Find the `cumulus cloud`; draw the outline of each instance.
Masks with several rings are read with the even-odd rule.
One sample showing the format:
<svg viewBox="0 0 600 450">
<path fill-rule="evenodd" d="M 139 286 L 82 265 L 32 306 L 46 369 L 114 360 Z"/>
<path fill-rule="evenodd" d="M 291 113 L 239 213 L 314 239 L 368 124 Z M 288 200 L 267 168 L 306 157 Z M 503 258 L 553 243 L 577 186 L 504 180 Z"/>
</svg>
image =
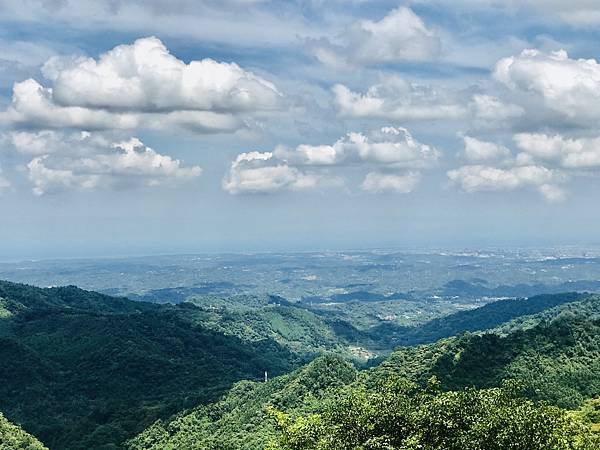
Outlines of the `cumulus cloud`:
<svg viewBox="0 0 600 450">
<path fill-rule="evenodd" d="M 517 166 L 506 169 L 482 165 L 468 165 L 446 172 L 452 183 L 458 186 L 463 190 L 470 193 L 482 191 L 511 191 L 526 187 L 536 188 L 548 201 L 555 201 L 564 199 L 564 192 L 554 182 L 560 181 L 560 176 L 552 170 L 542 166 Z"/>
<path fill-rule="evenodd" d="M 50 130 L 42 130 L 37 132 L 23 131 L 12 131 L 2 135 L 2 141 L 7 143 L 20 153 L 26 155 L 39 155 L 53 153 L 62 148 L 63 142 L 59 135 L 55 132 Z"/>
<path fill-rule="evenodd" d="M 514 136 L 515 142 L 518 148 L 525 153 L 518 156 L 523 160 L 540 160 L 555 164 L 561 167 L 570 169 L 591 168 L 600 169 L 600 137 L 570 139 L 558 134 L 551 135 L 536 133 L 521 133 Z"/>
<path fill-rule="evenodd" d="M 317 187 L 321 177 L 315 174 L 307 174 L 276 159 L 272 152 L 255 152 L 241 153 L 232 164 L 222 184 L 224 190 L 231 194 L 252 193 L 270 193 L 285 189 L 294 190 L 301 190 Z"/>
<path fill-rule="evenodd" d="M 409 8 L 405 7 L 400 7 L 391 11 L 379 21 L 363 20 L 356 23 L 351 26 L 335 40 L 324 38 L 317 40 L 310 41 L 310 49 L 317 59 L 323 63 L 331 66 L 366 65 L 385 63 L 393 63 L 411 61 L 423 61 L 432 59 L 438 56 L 441 50 L 441 41 L 435 32 L 426 26 L 422 19 Z"/>
<path fill-rule="evenodd" d="M 511 154 L 510 150 L 506 147 L 495 143 L 480 140 L 476 138 L 468 136 L 463 136 L 464 144 L 464 149 L 461 155 L 466 159 L 473 162 L 482 161 L 486 161 L 510 158 Z"/>
<path fill-rule="evenodd" d="M 389 174 L 377 172 L 369 172 L 361 185 L 361 189 L 373 193 L 382 193 L 389 192 L 405 194 L 412 192 L 420 182 L 421 176 L 418 172 L 412 172 L 402 175 Z"/>
<path fill-rule="evenodd" d="M 496 65 L 494 71 L 495 79 L 507 86 L 510 90 L 526 94 L 539 98 L 547 108 L 565 117 L 576 120 L 597 120 L 600 116 L 600 65 L 595 59 L 571 59 L 564 50 L 548 53 L 533 49 L 529 49 L 516 56 L 501 59 Z"/>
<path fill-rule="evenodd" d="M 426 144 L 421 143 L 414 139 L 407 129 L 398 127 L 384 127 L 366 134 L 358 132 L 351 132 L 339 139 L 333 145 L 301 145 L 293 149 L 287 149 L 283 146 L 276 149 L 275 154 L 279 159 L 297 165 L 345 165 L 370 163 L 399 168 L 426 168 L 435 164 L 440 157 L 440 151 Z"/>
<path fill-rule="evenodd" d="M 342 183 L 338 174 L 349 168 L 368 170 L 361 187 L 368 192 L 394 191 L 400 193 L 407 193 L 415 188 L 419 180 L 419 170 L 430 168 L 438 161 L 441 152 L 430 146 L 416 141 L 406 129 L 400 128 L 385 127 L 365 134 L 356 132 L 349 133 L 331 145 L 300 145 L 295 148 L 278 147 L 272 152 L 250 152 L 241 154 L 232 163 L 229 171 L 223 182 L 223 188 L 230 193 L 243 193 L 273 192 L 285 189 L 297 190 L 313 188 L 325 185 L 338 185 Z"/>
<path fill-rule="evenodd" d="M 84 132 L 67 134 L 46 130 L 38 132 L 29 132 L 10 133 L 5 139 L 11 142 L 16 150 L 21 153 L 35 156 L 27 165 L 29 179 L 33 185 L 33 192 L 37 195 L 42 195 L 48 192 L 73 188 L 90 189 L 94 188 L 152 186 L 189 180 L 201 174 L 201 168 L 196 166 L 184 167 L 180 161 L 159 153 L 143 144 L 139 139 L 115 140 L 105 134 Z"/>
<path fill-rule="evenodd" d="M 452 183 L 467 192 L 514 190 L 530 187 L 538 190 L 548 201 L 557 202 L 566 199 L 566 194 L 561 185 L 570 179 L 596 173 L 600 168 L 600 136 L 569 138 L 559 134 L 529 133 L 517 133 L 513 138 L 518 153 L 514 156 L 508 148 L 495 143 L 483 141 L 464 135 L 465 149 L 458 155 L 472 163 L 446 172 Z"/>
<path fill-rule="evenodd" d="M 600 117 L 600 63 L 593 59 L 571 59 L 565 51 L 545 53 L 539 50 L 525 50 L 518 55 L 500 59 L 494 66 L 492 77 L 497 83 L 461 90 L 452 87 L 420 85 L 395 76 L 382 76 L 379 82 L 360 92 L 342 84 L 333 85 L 332 91 L 337 112 L 342 117 L 383 119 L 395 121 L 464 121 L 474 129 L 504 129 L 535 130 L 543 126 L 564 129 L 571 127 L 588 127 L 597 122 Z"/>
<path fill-rule="evenodd" d="M 351 117 L 359 117 L 382 118 L 397 120 L 422 120 L 455 119 L 464 117 L 468 113 L 468 108 L 464 106 L 456 95 L 451 95 L 445 90 L 437 90 L 428 86 L 423 86 L 410 83 L 398 77 L 386 77 L 379 83 L 370 87 L 365 93 L 354 92 L 344 85 L 338 84 L 332 88 L 335 104 L 340 115 Z"/>
<path fill-rule="evenodd" d="M 118 110 L 132 110 L 140 112 L 157 112 L 190 110 L 231 112 L 272 109 L 277 104 L 280 94 L 272 83 L 242 69 L 236 63 L 220 63 L 210 59 L 192 61 L 188 64 L 173 56 L 159 39 L 151 37 L 139 39 L 129 45 L 120 45 L 102 55 L 96 60 L 92 58 L 71 58 L 51 57 L 41 69 L 48 80 L 53 82 L 53 100 L 61 105 Z"/>
<path fill-rule="evenodd" d="M 187 64 L 173 56 L 159 39 L 151 37 L 136 40 L 133 44 L 118 46 L 102 55 L 96 60 L 92 58 L 52 57 L 44 64 L 43 72 L 52 87 L 46 87 L 31 78 L 14 85 L 12 103 L 0 116 L 3 121 L 18 126 L 49 128 L 70 127 L 84 129 L 131 129 L 141 127 L 164 129 L 179 127 L 202 133 L 232 132 L 245 126 L 246 118 L 253 114 L 272 110 L 277 107 L 281 95 L 273 84 L 231 63 L 220 63 L 208 58 Z"/>
<path fill-rule="evenodd" d="M 363 93 L 354 91 L 342 84 L 333 85 L 334 103 L 339 115 L 344 117 L 367 118 L 380 118 L 399 121 L 444 120 L 473 120 L 487 127 L 490 125 L 499 126 L 523 115 L 525 111 L 523 107 L 501 99 L 493 95 L 477 94 L 472 95 L 452 88 L 428 86 L 412 83 L 396 76 L 386 76 L 381 78 L 380 82 L 371 86 Z"/>
<path fill-rule="evenodd" d="M 520 117 L 525 113 L 525 109 L 518 105 L 512 103 L 508 103 L 495 96 L 481 94 L 477 94 L 472 97 L 470 105 L 473 116 L 476 120 L 491 121 L 505 121 Z"/>
</svg>

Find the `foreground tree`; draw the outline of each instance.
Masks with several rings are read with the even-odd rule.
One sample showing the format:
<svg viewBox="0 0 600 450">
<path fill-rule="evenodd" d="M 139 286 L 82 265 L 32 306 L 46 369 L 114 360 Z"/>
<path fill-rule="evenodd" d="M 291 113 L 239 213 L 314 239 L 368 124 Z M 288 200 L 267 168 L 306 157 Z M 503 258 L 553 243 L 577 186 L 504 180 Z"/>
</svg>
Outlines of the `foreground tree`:
<svg viewBox="0 0 600 450">
<path fill-rule="evenodd" d="M 426 389 L 420 389 L 415 385 L 397 377 L 392 376 L 368 388 L 361 386 L 341 390 L 325 407 L 322 413 L 294 418 L 277 410 L 270 411 L 280 430 L 279 439 L 271 444 L 271 449 L 292 450 L 346 450 L 355 449 L 374 450 L 378 449 L 419 450 L 592 450 L 600 448 L 600 442 L 587 427 L 558 408 L 532 402 L 521 397 L 519 387 L 509 381 L 499 388 L 479 390 L 467 389 L 459 391 L 441 392 L 438 381 L 433 378 Z"/>
</svg>

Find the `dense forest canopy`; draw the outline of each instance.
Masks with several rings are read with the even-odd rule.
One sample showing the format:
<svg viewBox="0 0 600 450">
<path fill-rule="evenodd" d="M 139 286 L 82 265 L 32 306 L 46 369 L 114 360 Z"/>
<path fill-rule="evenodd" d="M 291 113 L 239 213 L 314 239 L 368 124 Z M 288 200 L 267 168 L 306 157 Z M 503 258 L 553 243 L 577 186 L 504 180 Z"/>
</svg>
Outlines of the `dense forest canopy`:
<svg viewBox="0 0 600 450">
<path fill-rule="evenodd" d="M 340 434 L 331 436 L 327 430 L 356 426 L 343 421 L 358 412 L 344 409 L 353 402 L 366 405 L 397 401 L 396 394 L 410 399 L 413 409 L 396 412 L 411 428 L 400 436 L 383 426 L 359 445 L 406 445 L 434 445 L 418 437 L 423 429 L 434 427 L 433 405 L 448 406 L 449 421 L 466 404 L 480 405 L 464 427 L 435 445 L 449 445 L 489 433 L 475 428 L 476 417 L 506 429 L 517 425 L 507 420 L 518 411 L 527 411 L 533 427 L 543 417 L 552 419 L 537 439 L 546 443 L 565 430 L 580 429 L 579 439 L 556 448 L 587 448 L 587 428 L 596 426 L 594 399 L 600 397 L 600 302 L 597 296 L 574 294 L 547 295 L 492 303 L 475 310 L 462 311 L 411 327 L 391 326 L 360 329 L 334 315 L 276 297 L 240 297 L 220 300 L 199 298 L 176 305 L 153 304 L 102 295 L 71 286 L 45 289 L 0 281 L 0 411 L 52 449 L 130 448 L 134 449 L 193 448 L 257 449 L 269 445 L 291 448 L 339 448 Z M 300 446 L 297 431 L 315 437 Z M 518 380 L 518 390 L 506 387 L 505 380 Z M 404 343 L 388 356 L 380 350 Z M 395 394 L 385 389 L 390 384 L 404 387 Z M 378 356 L 364 365 L 364 353 Z M 356 419 L 371 423 L 375 419 L 367 415 Z M 372 397 L 387 392 L 390 398 Z M 360 358 L 352 349 L 363 349 Z M 339 356 L 317 356 L 333 352 Z M 270 381 L 262 381 L 266 370 Z M 322 442 L 339 443 L 322 447 Z"/>
</svg>

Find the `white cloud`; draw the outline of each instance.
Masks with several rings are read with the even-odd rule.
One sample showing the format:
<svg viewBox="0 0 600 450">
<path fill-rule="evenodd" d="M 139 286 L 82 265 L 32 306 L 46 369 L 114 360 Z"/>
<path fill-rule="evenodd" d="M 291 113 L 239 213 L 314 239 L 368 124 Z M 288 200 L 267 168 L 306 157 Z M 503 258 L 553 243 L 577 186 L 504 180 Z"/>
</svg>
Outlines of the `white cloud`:
<svg viewBox="0 0 600 450">
<path fill-rule="evenodd" d="M 410 83 L 398 77 L 386 77 L 378 84 L 372 86 L 363 94 L 352 91 L 344 85 L 338 84 L 332 88 L 334 95 L 335 104 L 340 115 L 351 117 L 359 117 L 382 118 L 393 120 L 418 120 L 457 119 L 464 117 L 468 111 L 457 96 L 451 95 L 445 90 L 437 90 L 427 86 L 423 86 Z"/>
<path fill-rule="evenodd" d="M 351 25 L 336 41 L 325 38 L 309 42 L 311 49 L 316 58 L 324 64 L 341 67 L 351 65 L 368 65 L 372 64 L 430 60 L 438 56 L 441 50 L 441 43 L 437 34 L 426 26 L 422 19 L 407 7 L 400 7 L 391 11 L 379 21 L 363 20 Z"/>
<path fill-rule="evenodd" d="M 483 94 L 470 95 L 466 92 L 449 87 L 421 85 L 409 82 L 397 76 L 382 76 L 379 83 L 369 87 L 364 93 L 356 92 L 341 84 L 334 85 L 332 89 L 334 96 L 334 103 L 339 114 L 344 117 L 365 118 L 378 118 L 397 121 L 460 120 L 472 120 L 487 127 L 491 126 L 499 126 L 523 115 L 525 111 L 523 107 L 491 95 Z"/>
<path fill-rule="evenodd" d="M 41 195 L 51 191 L 73 188 L 91 189 L 95 188 L 118 187 L 151 186 L 189 180 L 200 175 L 201 169 L 197 166 L 183 167 L 180 161 L 158 153 L 135 138 L 122 141 L 115 141 L 108 136 L 98 133 L 90 133 L 86 132 L 67 134 L 50 131 L 27 134 L 25 131 L 11 137 L 18 136 L 13 145 L 19 152 L 38 155 L 28 163 L 29 178 L 33 185 L 33 190 L 36 195 Z M 45 154 L 41 154 L 41 147 L 49 151 Z M 43 141 L 47 141 L 47 146 L 43 146 Z"/>
<path fill-rule="evenodd" d="M 521 106 L 510 103 L 506 103 L 497 97 L 488 95 L 478 94 L 473 96 L 472 100 L 470 104 L 474 118 L 485 121 L 503 121 L 520 117 L 526 112 Z"/>
<path fill-rule="evenodd" d="M 55 152 L 62 144 L 62 140 L 58 139 L 58 135 L 54 131 L 46 130 L 42 130 L 37 132 L 21 131 L 14 131 L 7 133 L 2 136 L 2 140 L 10 145 L 20 153 L 28 155 L 41 155 Z"/>
<path fill-rule="evenodd" d="M 53 101 L 51 89 L 45 88 L 33 79 L 30 79 L 14 84 L 12 102 L 6 111 L 0 114 L 0 118 L 3 122 L 19 126 L 54 127 L 78 127 L 90 129 L 111 128 L 134 128 L 140 124 L 139 117 L 132 114 L 113 113 L 102 110 L 94 110 L 78 107 L 64 107 L 56 105 Z"/>
<path fill-rule="evenodd" d="M 574 169 L 587 168 L 600 168 L 600 137 L 572 139 L 566 138 L 561 135 L 552 135 L 532 133 L 521 133 L 514 136 L 515 143 L 527 156 L 535 160 L 540 160 L 552 163 L 564 168 Z"/>
<path fill-rule="evenodd" d="M 571 59 L 565 51 L 547 53 L 537 50 L 525 50 L 519 55 L 501 59 L 496 65 L 494 71 L 494 77 L 510 89 L 519 92 L 532 95 L 541 99 L 545 106 L 564 117 L 576 120 L 587 120 L 596 121 L 600 116 L 600 66 L 595 59 Z"/>
<path fill-rule="evenodd" d="M 396 127 L 384 127 L 366 134 L 352 131 L 331 145 L 301 145 L 292 150 L 281 147 L 274 152 L 277 158 L 296 165 L 333 165 L 372 164 L 398 168 L 411 168 L 416 169 L 429 167 L 435 164 L 440 157 L 440 151 L 426 144 L 421 143 L 414 139 L 407 129 Z"/>
<path fill-rule="evenodd" d="M 481 165 L 468 165 L 446 172 L 452 183 L 458 186 L 463 190 L 470 193 L 482 191 L 510 191 L 528 187 L 534 188 L 549 201 L 555 201 L 564 199 L 564 192 L 553 183 L 561 181 L 561 176 L 552 170 L 542 166 L 517 166 L 507 169 Z"/>
<path fill-rule="evenodd" d="M 361 185 L 361 189 L 373 193 L 379 193 L 390 192 L 404 194 L 412 192 L 416 188 L 420 181 L 421 177 L 419 173 L 411 172 L 404 175 L 387 174 L 376 172 L 369 172 Z"/>
<path fill-rule="evenodd" d="M 203 111 L 236 112 L 273 109 L 281 96 L 273 84 L 240 68 L 236 63 L 220 63 L 208 58 L 187 64 L 173 56 L 159 39 L 150 37 L 139 39 L 129 45 L 120 45 L 102 55 L 96 60 L 92 58 L 80 59 L 53 57 L 47 61 L 42 70 L 45 76 L 53 82 L 52 96 L 55 102 L 64 106 L 76 106 L 114 110 L 131 110 L 140 112 Z"/>
<path fill-rule="evenodd" d="M 207 59 L 186 64 L 171 55 L 161 41 L 155 38 L 142 38 L 129 45 L 121 45 L 100 56 L 97 61 L 91 58 L 52 58 L 45 64 L 43 72 L 52 83 L 52 87 L 45 87 L 31 78 L 14 85 L 12 103 L 6 111 L 0 114 L 0 120 L 18 126 L 49 128 L 70 127 L 84 129 L 131 129 L 142 127 L 161 129 L 182 128 L 201 133 L 231 132 L 246 126 L 246 119 L 256 113 L 269 111 L 277 107 L 281 95 L 274 85 L 234 64 L 220 63 Z"/>
<path fill-rule="evenodd" d="M 350 168 L 368 171 L 361 187 L 366 191 L 375 192 L 394 191 L 400 193 L 410 192 L 416 187 L 420 175 L 415 169 L 426 169 L 435 165 L 440 156 L 439 150 L 416 141 L 406 129 L 385 127 L 366 134 L 355 132 L 349 133 L 331 145 L 312 145 L 302 144 L 293 149 L 279 147 L 273 152 L 251 152 L 240 154 L 232 163 L 229 171 L 223 182 L 223 188 L 230 193 L 242 193 L 274 192 L 285 189 L 297 190 L 329 185 L 340 185 L 341 181 L 338 175 Z"/>
<path fill-rule="evenodd" d="M 271 152 L 255 152 L 241 153 L 232 164 L 222 184 L 224 190 L 231 194 L 252 193 L 270 193 L 285 189 L 294 190 L 299 190 L 313 188 L 318 185 L 320 177 L 313 174 L 305 174 L 295 168 L 276 160 Z"/>
<path fill-rule="evenodd" d="M 600 137 L 589 137 L 569 138 L 559 134 L 527 133 L 517 133 L 513 137 L 516 147 L 520 152 L 513 158 L 509 148 L 493 143 L 483 142 L 465 135 L 465 148 L 461 155 L 469 161 L 480 164 L 467 165 L 446 172 L 452 183 L 467 192 L 514 190 L 525 188 L 534 188 L 549 201 L 554 202 L 564 201 L 566 194 L 561 185 L 570 179 L 597 173 L 600 168 Z M 484 160 L 488 165 L 483 165 Z"/>
<path fill-rule="evenodd" d="M 89 189 L 97 187 L 100 183 L 100 176 L 95 174 L 78 175 L 72 169 L 62 169 L 50 168 L 45 165 L 45 160 L 47 157 L 43 156 L 34 158 L 27 166 L 29 173 L 29 178 L 34 186 L 33 189 L 34 194 L 41 196 L 49 191 L 58 189 L 83 188 Z"/>
<path fill-rule="evenodd" d="M 482 161 L 486 161 L 510 158 L 511 154 L 510 150 L 504 146 L 494 143 L 480 140 L 476 138 L 468 136 L 463 136 L 464 144 L 464 149 L 461 155 L 466 159 L 473 162 Z"/>
</svg>

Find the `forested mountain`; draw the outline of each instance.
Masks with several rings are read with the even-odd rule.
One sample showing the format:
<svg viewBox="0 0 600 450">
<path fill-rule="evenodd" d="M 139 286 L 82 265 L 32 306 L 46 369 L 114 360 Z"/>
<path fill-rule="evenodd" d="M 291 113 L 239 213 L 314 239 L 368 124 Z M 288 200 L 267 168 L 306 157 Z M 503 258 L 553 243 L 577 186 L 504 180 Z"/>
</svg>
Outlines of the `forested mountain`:
<svg viewBox="0 0 600 450">
<path fill-rule="evenodd" d="M 276 436 L 274 424 L 267 416 L 265 407 L 269 405 L 286 410 L 309 412 L 318 410 L 326 396 L 337 388 L 353 382 L 359 373 L 352 365 L 338 357 L 324 356 L 316 359 L 304 367 L 290 374 L 275 378 L 265 383 L 244 381 L 237 384 L 225 397 L 215 404 L 198 408 L 186 414 L 182 414 L 167 423 L 159 421 L 129 443 L 128 447 L 134 449 L 197 448 L 222 449 L 262 449 L 268 441 Z"/>
<path fill-rule="evenodd" d="M 587 318 L 584 313 L 573 316 L 564 314 L 549 322 L 543 322 L 527 330 L 516 330 L 505 336 L 489 333 L 478 335 L 464 335 L 422 347 L 399 348 L 377 369 L 400 374 L 421 384 L 435 374 L 444 389 L 455 389 L 471 386 L 483 388 L 497 386 L 505 379 L 515 378 L 523 381 L 525 392 L 529 398 L 548 401 L 559 406 L 572 408 L 580 405 L 584 399 L 600 396 L 600 318 Z"/>
<path fill-rule="evenodd" d="M 270 339 L 248 341 L 208 329 L 185 319 L 185 310 L 140 303 L 105 296 L 71 287 L 45 289 L 0 282 L 0 408 L 10 419 L 19 423 L 52 449 L 115 448 L 121 442 L 142 430 L 160 417 L 167 417 L 181 410 L 216 399 L 236 380 L 261 378 L 267 369 L 273 376 L 289 371 L 304 360 Z"/>
<path fill-rule="evenodd" d="M 473 332 L 491 329 L 521 317 L 528 316 L 589 297 L 589 294 L 569 293 L 550 295 L 540 295 L 533 297 L 501 300 L 487 304 L 478 308 L 459 312 L 435 319 L 413 327 L 403 327 L 389 322 L 364 330 L 360 330 L 346 322 L 333 320 L 329 321 L 338 335 L 344 337 L 350 342 L 358 342 L 378 348 L 394 348 L 398 346 L 411 346 L 430 343 L 468 331 Z"/>
<path fill-rule="evenodd" d="M 556 449 L 597 448 L 598 441 L 591 442 L 584 425 L 571 422 L 568 415 L 556 406 L 577 408 L 587 399 L 600 397 L 600 302 L 596 296 L 529 317 L 526 322 L 536 324 L 523 330 L 517 328 L 503 336 L 493 333 L 465 335 L 418 347 L 400 348 L 378 367 L 360 373 L 339 359 L 328 357 L 322 358 L 295 372 L 264 383 L 243 382 L 237 384 L 222 400 L 210 406 L 198 408 L 167 423 L 158 422 L 128 444 L 131 449 L 193 448 L 254 449 L 272 441 L 273 448 L 294 449 L 331 449 L 360 448 L 491 449 Z M 535 403 L 542 399 L 552 406 Z M 506 380 L 517 380 L 512 384 L 506 384 Z"/>
<path fill-rule="evenodd" d="M 144 430 L 132 443 L 135 449 L 149 446 L 197 442 L 219 448 L 218 443 L 229 442 L 231 448 L 256 448 L 259 442 L 280 436 L 273 421 L 263 414 L 265 405 L 296 414 L 322 411 L 332 389 L 353 384 L 355 379 L 376 381 L 398 375 L 423 387 L 430 376 L 437 376 L 441 390 L 458 389 L 472 385 L 482 388 L 498 386 L 505 378 L 527 379 L 523 393 L 533 400 L 545 399 L 563 407 L 575 407 L 587 398 L 598 397 L 598 298 L 567 294 L 496 302 L 475 310 L 461 312 L 414 327 L 379 327 L 363 330 L 319 311 L 275 297 L 208 298 L 197 304 L 160 305 L 107 296 L 69 286 L 43 289 L 0 281 L 0 409 L 13 422 L 18 423 L 52 449 L 120 448 L 123 442 Z M 448 338 L 422 347 L 400 347 L 379 366 L 365 372 L 352 367 L 353 347 L 389 351 L 393 345 L 432 342 L 440 338 Z M 323 352 L 341 355 L 342 359 L 326 357 L 290 373 Z M 461 334 L 466 330 L 474 332 L 496 327 L 495 334 Z M 274 379 L 261 383 L 265 370 Z M 227 395 L 220 397 L 235 383 Z"/>
</svg>

